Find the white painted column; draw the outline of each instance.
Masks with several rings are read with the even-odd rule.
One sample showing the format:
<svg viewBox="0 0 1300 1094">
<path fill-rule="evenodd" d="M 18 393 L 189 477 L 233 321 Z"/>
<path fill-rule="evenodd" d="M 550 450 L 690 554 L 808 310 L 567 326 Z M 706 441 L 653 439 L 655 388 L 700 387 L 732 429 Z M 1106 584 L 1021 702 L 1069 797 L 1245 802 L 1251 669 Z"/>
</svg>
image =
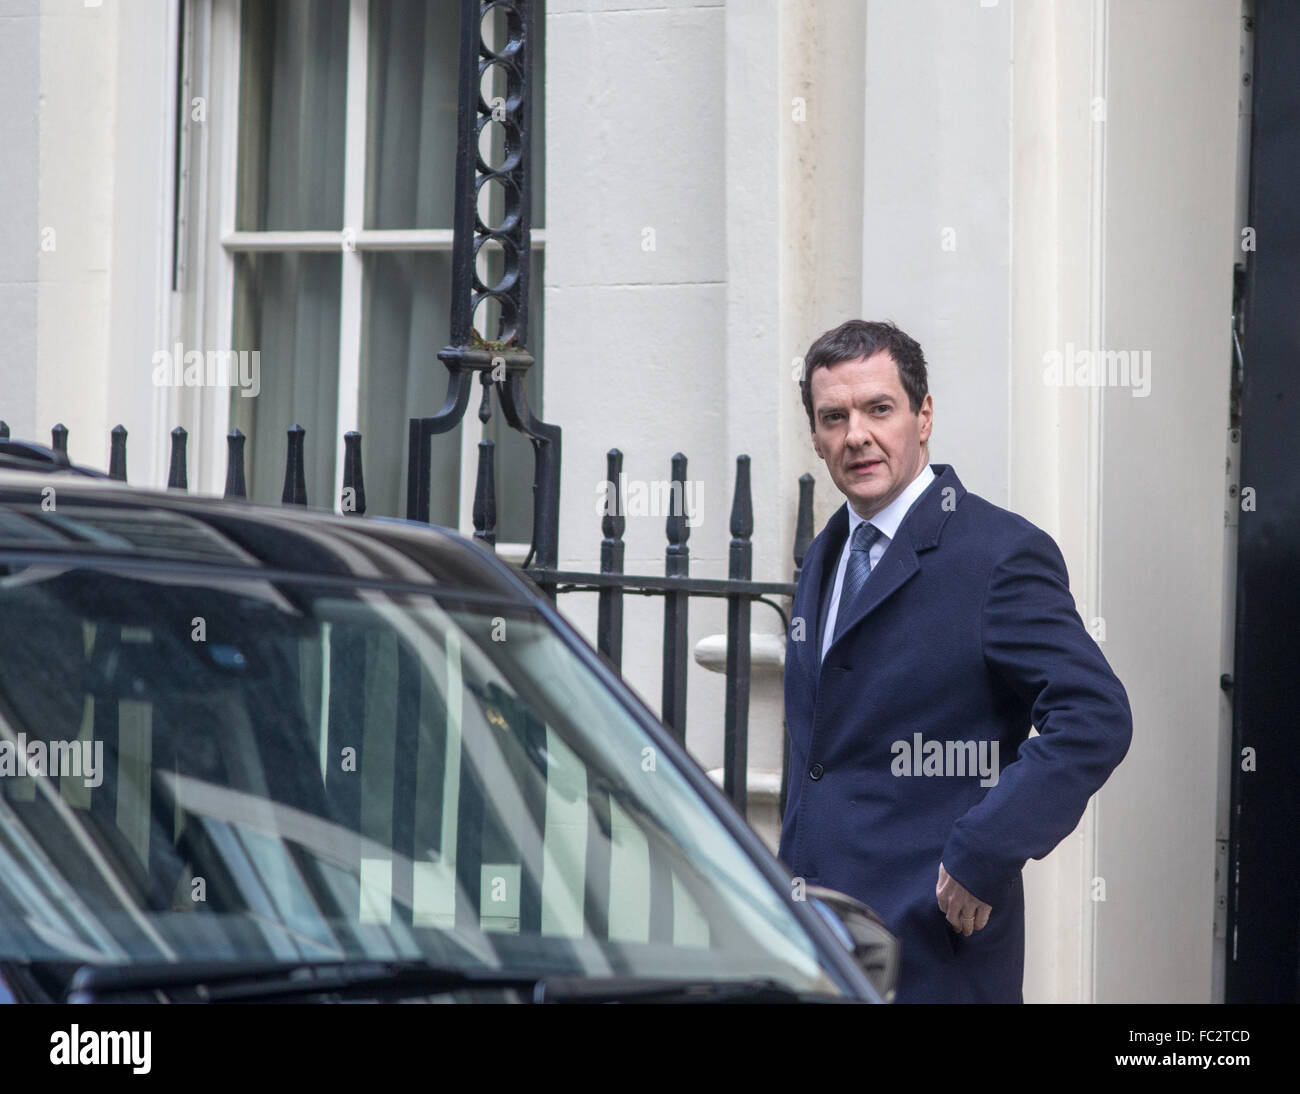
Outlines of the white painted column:
<svg viewBox="0 0 1300 1094">
<path fill-rule="evenodd" d="M 555 0 L 547 5 L 547 214 L 545 418 L 563 427 L 559 560 L 561 568 L 597 569 L 601 534 L 597 490 L 605 476 L 607 450 L 621 448 L 627 477 L 644 482 L 667 480 L 675 451 L 688 456 L 687 477 L 702 486 L 701 522 L 688 539 L 694 576 L 725 576 L 733 457 L 728 441 L 727 314 L 726 9 L 701 5 L 637 8 L 623 0 Z M 656 711 L 661 703 L 662 600 L 632 596 L 625 601 L 624 674 Z M 687 742 L 708 766 L 721 760 L 723 681 L 718 675 L 691 670 Z M 627 572 L 663 574 L 666 516 L 628 516 L 625 538 Z M 690 606 L 689 643 L 725 629 L 725 604 L 696 600 Z M 560 607 L 594 638 L 595 596 L 569 593 Z M 745 440 L 752 452 L 765 442 L 761 430 Z M 754 364 L 770 374 L 771 361 Z"/>
</svg>

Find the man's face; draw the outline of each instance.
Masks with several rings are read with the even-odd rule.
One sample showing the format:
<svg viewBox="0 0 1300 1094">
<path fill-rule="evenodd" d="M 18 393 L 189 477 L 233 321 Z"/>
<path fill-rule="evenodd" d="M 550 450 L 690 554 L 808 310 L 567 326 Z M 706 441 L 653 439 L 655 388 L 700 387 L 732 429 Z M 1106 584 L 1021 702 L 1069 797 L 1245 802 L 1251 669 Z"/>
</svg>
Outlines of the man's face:
<svg viewBox="0 0 1300 1094">
<path fill-rule="evenodd" d="M 932 399 L 927 393 L 917 414 L 912 413 L 895 361 L 884 349 L 874 355 L 815 369 L 809 378 L 814 415 L 813 444 L 818 455 L 825 460 L 833 481 L 861 517 L 869 519 L 896 499 L 928 461 L 927 443 L 932 423 Z"/>
</svg>

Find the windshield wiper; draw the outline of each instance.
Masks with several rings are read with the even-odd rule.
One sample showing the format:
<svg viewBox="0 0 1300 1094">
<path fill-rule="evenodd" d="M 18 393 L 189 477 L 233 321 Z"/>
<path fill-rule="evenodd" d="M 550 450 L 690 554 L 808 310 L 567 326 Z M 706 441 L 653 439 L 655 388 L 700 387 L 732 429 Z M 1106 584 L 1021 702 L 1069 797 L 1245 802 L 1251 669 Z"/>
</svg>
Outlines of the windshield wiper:
<svg viewBox="0 0 1300 1094">
<path fill-rule="evenodd" d="M 629 978 L 553 977 L 539 981 L 534 997 L 534 1003 L 585 1003 L 608 1002 L 647 1003 L 788 1003 L 841 1001 L 832 996 L 811 992 L 802 992 L 772 979 L 709 979 L 679 980 L 637 977 Z"/>
<path fill-rule="evenodd" d="M 232 961 L 211 960 L 174 963 L 83 966 L 73 975 L 66 1000 L 73 1003 L 101 1002 L 128 996 L 144 996 L 172 1001 L 239 1002 L 335 994 L 347 995 L 372 994 L 396 997 L 444 993 L 457 990 L 518 990 L 531 1000 L 539 983 L 539 976 L 494 969 L 471 969 L 437 965 L 422 960 L 362 960 Z"/>
<path fill-rule="evenodd" d="M 653 1002 L 674 1003 L 781 1003 L 836 1001 L 832 996 L 801 992 L 770 979 L 679 980 L 639 977 L 548 976 L 497 969 L 470 969 L 438 965 L 419 960 L 209 961 L 177 963 L 81 966 L 72 979 L 67 998 L 72 1003 L 102 1002 L 132 996 L 177 1002 L 244 1002 L 329 995 L 404 998 L 458 991 L 517 991 L 521 1002 L 544 1003 Z"/>
</svg>

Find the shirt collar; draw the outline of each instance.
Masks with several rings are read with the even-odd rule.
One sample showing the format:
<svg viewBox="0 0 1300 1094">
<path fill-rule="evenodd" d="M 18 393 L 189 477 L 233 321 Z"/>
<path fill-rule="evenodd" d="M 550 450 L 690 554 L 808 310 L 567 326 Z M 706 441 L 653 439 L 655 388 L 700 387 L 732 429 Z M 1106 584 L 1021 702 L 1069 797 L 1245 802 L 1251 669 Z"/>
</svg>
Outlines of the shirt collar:
<svg viewBox="0 0 1300 1094">
<path fill-rule="evenodd" d="M 896 536 L 898 529 L 911 506 L 937 477 L 928 463 L 896 499 L 869 520 L 871 524 L 890 540 Z M 854 532 L 863 519 L 846 499 L 845 506 L 848 512 L 849 522 L 848 534 L 850 543 Z"/>
</svg>

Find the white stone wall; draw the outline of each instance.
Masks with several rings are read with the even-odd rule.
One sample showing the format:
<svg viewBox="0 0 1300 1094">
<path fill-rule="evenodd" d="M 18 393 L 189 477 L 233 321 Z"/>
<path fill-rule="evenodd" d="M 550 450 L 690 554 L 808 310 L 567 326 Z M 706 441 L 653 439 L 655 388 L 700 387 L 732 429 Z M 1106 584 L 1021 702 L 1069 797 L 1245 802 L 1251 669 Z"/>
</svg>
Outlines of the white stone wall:
<svg viewBox="0 0 1300 1094">
<path fill-rule="evenodd" d="M 1108 901 L 1099 914 L 1094 944 L 1095 994 L 1099 1000 L 1208 1000 L 1212 974 L 1216 809 L 1219 769 L 1229 758 L 1220 747 L 1220 620 L 1224 600 L 1223 567 L 1232 279 L 1235 204 L 1239 5 L 1226 1 L 1194 5 L 1162 0 L 1158 3 L 1109 5 L 1103 297 L 1098 321 L 1105 346 L 1149 348 L 1152 355 L 1152 393 L 1145 399 L 1107 392 L 1098 427 L 1099 520 L 1096 527 L 1097 603 L 1107 625 L 1106 653 L 1127 685 L 1136 721 L 1131 755 L 1102 799 L 1096 830 L 1097 871 L 1108 879 Z"/>
<path fill-rule="evenodd" d="M 0 4 L 0 101 L 6 105 L 0 112 L 0 147 L 4 148 L 5 165 L 0 174 L 0 319 L 6 336 L 0 340 L 0 420 L 8 422 L 14 437 L 31 436 L 36 423 L 37 373 L 36 369 L 40 252 L 38 183 L 39 167 L 38 121 L 40 109 L 40 33 L 39 0 Z"/>
<path fill-rule="evenodd" d="M 0 120 L 7 164 L 0 182 L 0 318 L 8 332 L 0 356 L 0 412 L 15 436 L 47 444 L 56 421 L 68 426 L 72 458 L 100 468 L 107 466 L 110 428 L 121 422 L 131 434 L 130 469 L 136 481 L 165 481 L 165 443 L 154 420 L 156 395 L 150 380 L 150 363 L 170 303 L 163 275 L 170 249 L 169 82 L 174 33 L 172 3 L 87 5 L 83 0 L 17 0 L 0 7 L 0 73 L 6 105 Z"/>
<path fill-rule="evenodd" d="M 726 116 L 728 17 L 723 6 L 678 4 L 667 8 L 611 1 L 582 4 L 554 2 L 547 8 L 547 248 L 545 297 L 547 354 L 555 347 L 555 367 L 546 369 L 545 417 L 564 427 L 560 567 L 595 568 L 601 535 L 596 489 L 605 478 L 606 452 L 616 446 L 624 452 L 624 474 L 642 482 L 669 478 L 671 456 L 682 451 L 699 500 L 698 523 L 688 538 L 694 576 L 725 577 L 734 455 L 745 450 L 755 457 L 756 523 L 770 543 L 774 516 L 760 499 L 776 470 L 764 415 L 754 417 L 748 437 L 730 436 L 727 281 L 729 257 Z M 657 712 L 660 698 L 662 613 L 659 599 L 626 599 L 624 673 Z M 687 741 L 708 767 L 720 763 L 721 676 L 693 671 Z M 627 573 L 663 574 L 666 518 L 629 515 L 625 535 Z M 691 644 L 724 629 L 724 604 L 695 602 L 690 611 Z M 595 635 L 595 596 L 571 593 L 561 606 Z M 775 364 L 759 360 L 760 377 L 741 387 L 764 399 L 761 373 L 774 374 Z"/>
</svg>

